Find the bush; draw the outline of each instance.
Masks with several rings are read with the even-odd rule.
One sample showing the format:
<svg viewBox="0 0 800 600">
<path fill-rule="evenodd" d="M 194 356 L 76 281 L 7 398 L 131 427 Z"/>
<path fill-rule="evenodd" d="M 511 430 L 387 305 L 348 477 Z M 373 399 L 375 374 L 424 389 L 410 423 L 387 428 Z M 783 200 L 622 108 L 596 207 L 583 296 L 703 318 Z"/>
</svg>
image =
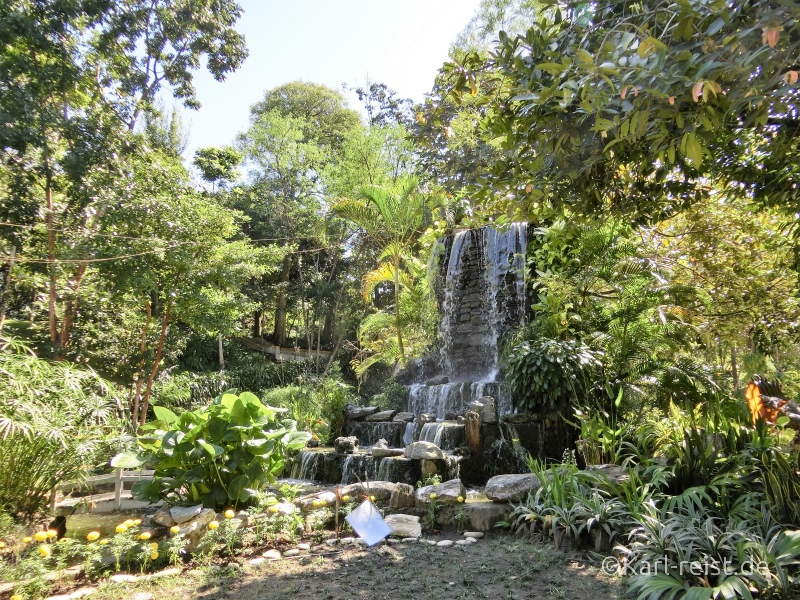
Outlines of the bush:
<svg viewBox="0 0 800 600">
<path fill-rule="evenodd" d="M 384 391 L 372 397 L 370 404 L 377 406 L 384 410 L 406 411 L 408 409 L 409 389 L 405 386 L 393 379 L 389 379 L 385 386 Z"/>
<path fill-rule="evenodd" d="M 133 486 L 133 493 L 139 499 L 152 502 L 162 499 L 172 504 L 191 503 L 217 509 L 234 504 L 247 504 L 255 492 L 267 481 L 272 482 L 281 474 L 289 453 L 304 447 L 311 437 L 310 433 L 297 431 L 294 420 L 279 418 L 286 410 L 264 406 L 254 394 L 246 392 L 238 396 L 233 393 L 222 394 L 206 407 L 184 413 L 179 417 L 164 407 L 153 407 L 158 420 L 144 426 L 145 433 L 138 437 L 141 453 L 121 453 L 114 458 L 111 465 L 122 468 L 135 468 L 148 463 L 155 469 L 154 480 L 139 482 Z"/>
<path fill-rule="evenodd" d="M 602 365 L 599 354 L 577 340 L 567 340 L 541 338 L 532 340 L 524 340 L 512 343 L 505 353 L 505 377 L 513 394 L 516 408 L 527 410 L 539 410 L 563 412 L 577 398 L 581 397 L 594 383 L 594 374 Z"/>
<path fill-rule="evenodd" d="M 3 340 L 0 346 L 0 371 L 2 378 L 0 389 L 0 511 L 31 520 L 48 505 L 51 489 L 64 480 L 77 479 L 91 472 L 101 453 L 118 438 L 124 422 L 113 386 L 90 369 L 76 366 L 66 361 L 53 362 L 37 358 L 29 348 L 15 341 Z"/>
</svg>

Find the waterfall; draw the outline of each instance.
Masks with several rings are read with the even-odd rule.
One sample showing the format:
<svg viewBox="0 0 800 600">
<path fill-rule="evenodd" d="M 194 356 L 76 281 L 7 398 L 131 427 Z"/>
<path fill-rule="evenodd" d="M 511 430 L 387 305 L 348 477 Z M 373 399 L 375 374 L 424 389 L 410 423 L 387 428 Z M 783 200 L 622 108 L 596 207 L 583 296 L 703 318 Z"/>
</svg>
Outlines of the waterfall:
<svg viewBox="0 0 800 600">
<path fill-rule="evenodd" d="M 342 475 L 341 484 L 347 484 L 356 482 L 360 479 L 362 482 L 366 479 L 375 480 L 376 476 L 376 465 L 375 460 L 372 456 L 365 454 L 354 454 L 347 455 L 342 466 Z"/>
<path fill-rule="evenodd" d="M 418 425 L 414 422 L 410 422 L 406 424 L 405 431 L 403 437 L 403 445 L 407 446 L 415 441 L 416 434 Z"/>
<path fill-rule="evenodd" d="M 419 440 L 436 444 L 438 446 L 441 441 L 441 433 L 443 429 L 443 425 L 440 423 L 425 423 L 420 431 Z"/>
<path fill-rule="evenodd" d="M 313 450 L 301 450 L 299 456 L 295 461 L 292 469 L 291 476 L 293 479 L 306 480 L 315 480 L 318 476 L 319 465 L 324 458 L 324 454 Z"/>
</svg>

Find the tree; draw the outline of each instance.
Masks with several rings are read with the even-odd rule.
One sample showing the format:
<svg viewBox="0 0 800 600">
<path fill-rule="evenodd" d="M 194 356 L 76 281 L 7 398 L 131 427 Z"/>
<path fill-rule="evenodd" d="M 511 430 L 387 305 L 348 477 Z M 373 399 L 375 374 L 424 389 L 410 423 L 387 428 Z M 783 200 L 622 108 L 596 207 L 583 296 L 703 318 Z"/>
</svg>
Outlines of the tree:
<svg viewBox="0 0 800 600">
<path fill-rule="evenodd" d="M 233 180 L 238 176 L 237 168 L 241 163 L 243 159 L 242 153 L 229 146 L 225 146 L 218 148 L 210 147 L 197 149 L 193 163 L 200 171 L 202 178 L 213 185 Z"/>
<path fill-rule="evenodd" d="M 412 287 L 412 279 L 404 265 L 412 261 L 412 244 L 421 234 L 426 218 L 430 216 L 426 197 L 419 192 L 417 179 L 407 177 L 391 188 L 365 186 L 354 199 L 340 199 L 333 206 L 334 212 L 360 226 L 380 250 L 379 260 L 384 260 L 378 267 L 363 276 L 364 299 L 369 298 L 379 284 L 389 282 L 393 288 L 393 327 L 397 342 L 398 362 L 403 365 L 406 355 L 401 308 L 401 289 Z"/>
<path fill-rule="evenodd" d="M 252 219 L 247 231 L 253 239 L 277 239 L 293 242 L 312 240 L 321 229 L 322 202 L 325 195 L 325 174 L 336 168 L 343 144 L 352 131 L 362 126 L 356 112 L 346 107 L 342 94 L 318 84 L 295 82 L 267 91 L 263 100 L 252 107 L 250 128 L 240 137 L 238 143 L 250 166 L 250 182 L 235 199 L 235 204 Z M 286 255 L 276 287 L 273 339 L 279 345 L 286 342 L 287 315 L 291 277 L 294 257 Z"/>
<path fill-rule="evenodd" d="M 485 137 L 502 141 L 503 155 L 480 180 L 474 194 L 508 206 L 518 217 L 525 218 L 537 204 L 567 205 L 579 215 L 611 208 L 637 219 L 655 221 L 698 199 L 694 182 L 702 176 L 731 180 L 733 193 L 746 193 L 764 201 L 794 206 L 799 200 L 792 184 L 797 147 L 797 56 L 800 49 L 800 8 L 796 3 L 763 1 L 729 4 L 723 2 L 639 3 L 629 5 L 608 0 L 598 3 L 570 2 L 556 3 L 521 36 L 500 35 L 499 45 L 488 59 L 471 52 L 443 70 L 453 78 L 456 99 L 475 89 L 476 76 L 482 73 L 485 104 L 490 105 L 490 117 L 485 120 Z"/>
</svg>

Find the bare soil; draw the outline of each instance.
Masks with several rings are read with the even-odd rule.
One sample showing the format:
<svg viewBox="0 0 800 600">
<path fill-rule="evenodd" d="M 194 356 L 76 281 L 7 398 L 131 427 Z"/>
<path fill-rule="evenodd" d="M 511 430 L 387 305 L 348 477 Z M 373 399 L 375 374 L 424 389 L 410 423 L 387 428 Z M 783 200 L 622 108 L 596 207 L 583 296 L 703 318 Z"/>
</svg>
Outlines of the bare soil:
<svg viewBox="0 0 800 600">
<path fill-rule="evenodd" d="M 138 592 L 150 592 L 156 600 L 188 599 L 199 600 L 330 600 L 342 598 L 368 600 L 389 599 L 393 600 L 486 598 L 503 600 L 540 598 L 606 600 L 622 596 L 619 579 L 602 574 L 599 565 L 580 553 L 564 554 L 551 545 L 513 539 L 506 535 L 492 534 L 469 546 L 436 547 L 423 542 L 386 544 L 382 543 L 372 548 L 350 545 L 333 547 L 322 543 L 296 557 L 253 565 L 249 563 L 250 558 L 241 558 L 237 563 L 187 571 L 179 576 L 124 584 L 103 583 L 91 598 L 113 600 L 130 599 Z M 457 534 L 436 537 L 457 539 Z"/>
</svg>

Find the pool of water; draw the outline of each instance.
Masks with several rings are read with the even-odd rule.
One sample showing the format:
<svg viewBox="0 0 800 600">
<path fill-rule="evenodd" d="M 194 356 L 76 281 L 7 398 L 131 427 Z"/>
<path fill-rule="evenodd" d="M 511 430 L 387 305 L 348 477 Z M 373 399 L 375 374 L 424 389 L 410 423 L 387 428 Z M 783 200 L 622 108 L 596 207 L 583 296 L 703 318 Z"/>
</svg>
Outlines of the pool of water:
<svg viewBox="0 0 800 600">
<path fill-rule="evenodd" d="M 92 531 L 99 531 L 102 537 L 107 537 L 114 534 L 115 528 L 118 524 L 128 519 L 136 519 L 142 517 L 137 511 L 124 511 L 124 512 L 105 514 L 79 514 L 68 516 L 66 524 L 68 537 L 79 539 L 85 539 L 86 534 Z"/>
</svg>

